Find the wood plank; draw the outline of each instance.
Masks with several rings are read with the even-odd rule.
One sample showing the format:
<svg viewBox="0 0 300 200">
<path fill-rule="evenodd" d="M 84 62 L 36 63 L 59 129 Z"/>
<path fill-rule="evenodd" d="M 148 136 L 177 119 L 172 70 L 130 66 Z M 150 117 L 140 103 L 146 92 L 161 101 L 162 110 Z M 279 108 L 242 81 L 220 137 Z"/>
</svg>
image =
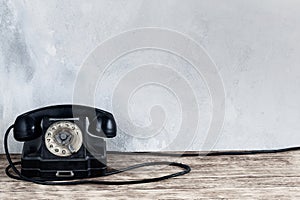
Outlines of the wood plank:
<svg viewBox="0 0 300 200">
<path fill-rule="evenodd" d="M 134 198 L 149 199 L 253 199 L 300 199 L 300 152 L 295 151 L 275 154 L 205 157 L 185 157 L 181 158 L 167 157 L 160 157 L 149 155 L 109 155 L 108 164 L 117 169 L 130 165 L 139 163 L 157 161 L 174 161 L 188 164 L 193 168 L 190 174 L 156 183 L 152 183 L 137 185 L 112 186 L 94 185 L 62 186 L 47 186 L 34 184 L 10 179 L 5 174 L 4 170 L 7 163 L 4 155 L 0 155 L 0 199 L 51 199 L 64 198 L 76 200 L 79 199 L 104 199 L 130 199 Z M 132 180 L 159 176 L 177 171 L 177 169 L 172 167 L 149 167 L 112 176 L 98 178 L 102 180 Z M 13 160 L 18 160 L 20 155 L 13 155 Z"/>
</svg>

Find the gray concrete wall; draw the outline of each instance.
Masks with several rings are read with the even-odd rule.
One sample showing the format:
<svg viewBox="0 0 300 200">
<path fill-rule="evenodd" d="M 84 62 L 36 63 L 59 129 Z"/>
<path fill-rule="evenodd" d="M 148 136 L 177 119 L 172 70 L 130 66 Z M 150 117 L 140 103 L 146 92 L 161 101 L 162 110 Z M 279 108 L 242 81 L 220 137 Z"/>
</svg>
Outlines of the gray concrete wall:
<svg viewBox="0 0 300 200">
<path fill-rule="evenodd" d="M 201 67 L 201 76 L 196 73 L 192 65 L 179 55 L 157 49 L 140 49 L 124 55 L 112 63 L 99 82 L 92 98 L 96 106 L 115 113 L 120 129 L 117 138 L 109 141 L 110 149 L 121 150 L 158 150 L 171 148 L 171 150 L 201 150 L 209 131 L 212 119 L 224 111 L 225 115 L 224 120 L 218 121 L 211 126 L 222 126 L 221 131 L 215 130 L 210 146 L 216 149 L 264 149 L 300 145 L 300 66 L 300 11 L 300 2 L 296 0 L 281 1 L 277 0 L 233 0 L 223 1 L 219 0 L 159 1 L 151 0 L 105 1 L 6 1 L 0 0 L 0 140 L 2 145 L 4 131 L 14 120 L 17 115 L 32 109 L 48 105 L 74 102 L 74 91 L 84 63 L 99 45 L 110 38 L 125 32 L 135 33 L 134 29 L 143 29 L 143 27 L 154 27 L 172 32 L 165 40 L 176 38 L 176 33 L 183 35 L 186 40 L 181 50 L 193 46 L 188 43 L 192 39 L 201 46 L 202 52 L 195 52 L 192 56 L 200 61 L 210 59 L 209 64 Z M 136 85 L 134 91 L 130 91 L 129 99 L 117 98 L 119 94 L 115 94 L 123 78 L 140 67 L 150 64 L 155 72 L 149 77 L 154 78 L 164 73 L 164 68 L 170 71 L 171 87 L 164 87 L 155 80 L 152 84 Z M 222 93 L 213 96 L 214 82 L 207 83 L 210 70 L 207 65 L 215 66 L 214 76 L 219 77 L 223 84 L 225 104 L 217 106 L 218 100 L 223 98 Z M 182 122 L 188 117 L 182 115 L 186 112 L 196 116 L 196 123 L 191 119 L 187 123 L 196 128 L 195 133 L 189 133 L 190 129 L 181 129 Z M 175 83 L 180 83 L 179 78 L 188 83 L 190 91 L 186 91 L 183 86 L 177 93 L 171 86 L 177 87 Z M 180 99 L 180 95 L 192 92 L 197 103 Z M 165 121 L 159 129 L 146 129 L 150 124 L 161 119 Z M 11 137 L 11 152 L 21 151 L 21 144 L 13 142 Z M 102 50 L 99 58 L 119 49 L 116 43 L 113 49 Z M 144 77 L 148 70 L 143 69 L 134 73 Z M 148 38 L 162 40 L 152 32 Z M 168 145 L 176 138 L 176 148 Z M 134 42 L 132 38 L 124 44 L 129 46 Z M 129 79 L 126 84 L 134 83 L 135 78 Z M 124 107 L 127 107 L 128 115 L 124 115 Z M 123 102 L 127 103 L 121 108 L 117 107 Z M 0 153 L 4 150 L 1 144 Z M 181 44 L 175 42 L 176 47 Z M 121 41 L 120 48 L 124 47 Z M 122 91 L 128 92 L 125 87 Z"/>
</svg>

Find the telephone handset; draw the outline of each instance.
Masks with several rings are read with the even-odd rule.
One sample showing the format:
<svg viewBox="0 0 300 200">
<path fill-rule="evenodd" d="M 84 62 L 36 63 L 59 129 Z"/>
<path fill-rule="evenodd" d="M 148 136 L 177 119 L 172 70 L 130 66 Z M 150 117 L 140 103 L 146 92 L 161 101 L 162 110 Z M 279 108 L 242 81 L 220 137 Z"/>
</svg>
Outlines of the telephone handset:
<svg viewBox="0 0 300 200">
<path fill-rule="evenodd" d="M 112 114 L 105 111 L 99 109 L 86 106 L 76 105 L 58 105 L 56 106 L 51 106 L 42 108 L 28 112 L 18 116 L 14 124 L 14 138 L 18 141 L 28 141 L 39 137 L 42 133 L 40 125 L 41 121 L 46 117 L 51 118 L 62 119 L 64 118 L 69 119 L 79 117 L 85 117 L 89 118 L 90 124 L 88 130 L 95 134 L 100 134 L 102 129 L 107 138 L 111 138 L 116 136 L 116 124 Z"/>
<path fill-rule="evenodd" d="M 169 162 L 153 162 L 134 165 L 120 170 L 107 170 L 107 166 L 106 143 L 104 138 L 112 138 L 116 136 L 117 130 L 115 119 L 111 113 L 96 108 L 79 105 L 57 105 L 42 108 L 27 112 L 17 117 L 14 124 L 9 127 L 5 134 L 4 141 L 4 148 L 9 165 L 6 169 L 6 174 L 13 179 L 23 180 L 39 184 L 50 185 L 69 185 L 84 184 L 88 183 L 93 184 L 117 185 L 145 183 L 158 181 L 174 177 L 183 175 L 190 172 L 190 167 L 181 163 Z M 178 167 L 183 169 L 183 171 L 156 178 L 128 181 L 103 181 L 91 180 L 65 181 L 71 179 L 78 179 L 102 176 L 107 176 L 142 167 L 156 165 L 168 165 Z M 8 135 L 13 128 L 14 137 L 17 141 L 24 142 L 21 158 L 21 162 L 12 162 L 8 148 Z M 21 172 L 16 167 L 16 165 L 21 165 Z M 14 171 L 15 175 L 10 172 L 10 168 Z"/>
</svg>

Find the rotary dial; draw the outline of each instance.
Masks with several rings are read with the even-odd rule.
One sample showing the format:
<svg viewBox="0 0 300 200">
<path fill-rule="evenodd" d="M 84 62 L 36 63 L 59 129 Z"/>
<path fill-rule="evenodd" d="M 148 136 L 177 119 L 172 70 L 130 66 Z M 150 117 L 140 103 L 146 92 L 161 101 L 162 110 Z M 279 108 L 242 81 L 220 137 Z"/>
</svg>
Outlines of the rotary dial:
<svg viewBox="0 0 300 200">
<path fill-rule="evenodd" d="M 78 126 L 74 123 L 67 121 L 61 121 L 54 123 L 47 129 L 45 137 L 45 143 L 48 150 L 53 154 L 57 156 L 64 157 L 72 155 L 74 153 L 78 152 L 78 151 L 82 145 L 82 132 Z"/>
</svg>

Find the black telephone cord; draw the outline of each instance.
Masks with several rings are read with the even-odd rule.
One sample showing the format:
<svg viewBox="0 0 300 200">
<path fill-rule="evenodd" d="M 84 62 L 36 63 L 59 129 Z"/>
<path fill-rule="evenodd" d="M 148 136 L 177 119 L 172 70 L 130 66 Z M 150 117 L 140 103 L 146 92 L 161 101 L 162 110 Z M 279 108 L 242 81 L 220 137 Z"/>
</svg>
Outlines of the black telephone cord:
<svg viewBox="0 0 300 200">
<path fill-rule="evenodd" d="M 129 155 L 143 155 L 148 156 L 146 155 L 153 156 L 157 156 L 176 157 L 195 157 L 200 156 L 198 157 L 211 156 L 226 156 L 243 155 L 247 155 L 266 154 L 270 154 L 287 152 L 300 150 L 300 147 L 290 147 L 286 148 L 278 149 L 258 150 L 254 150 L 238 151 L 213 151 L 205 153 L 181 153 L 183 154 L 175 153 L 171 153 L 151 152 L 125 152 L 111 151 L 107 151 L 108 154 L 112 154 Z"/>
<path fill-rule="evenodd" d="M 8 137 L 11 130 L 15 127 L 12 124 L 7 130 L 5 134 L 4 141 L 4 147 L 7 159 L 9 163 L 5 171 L 8 177 L 18 180 L 21 180 L 38 184 L 47 185 L 67 185 L 90 184 L 113 185 L 120 185 L 137 184 L 155 182 L 179 176 L 181 176 L 190 172 L 191 168 L 187 165 L 181 163 L 171 162 L 152 162 L 139 164 L 127 167 L 119 170 L 115 170 L 107 172 L 105 176 L 109 176 L 131 170 L 143 167 L 150 166 L 165 165 L 178 167 L 183 169 L 182 171 L 175 173 L 155 178 L 127 181 L 111 181 L 89 180 L 67 181 L 51 181 L 39 180 L 27 177 L 22 175 L 16 166 L 22 164 L 19 162 L 12 162 L 9 152 L 8 147 Z M 16 175 L 10 174 L 10 169 L 12 169 Z"/>
</svg>

